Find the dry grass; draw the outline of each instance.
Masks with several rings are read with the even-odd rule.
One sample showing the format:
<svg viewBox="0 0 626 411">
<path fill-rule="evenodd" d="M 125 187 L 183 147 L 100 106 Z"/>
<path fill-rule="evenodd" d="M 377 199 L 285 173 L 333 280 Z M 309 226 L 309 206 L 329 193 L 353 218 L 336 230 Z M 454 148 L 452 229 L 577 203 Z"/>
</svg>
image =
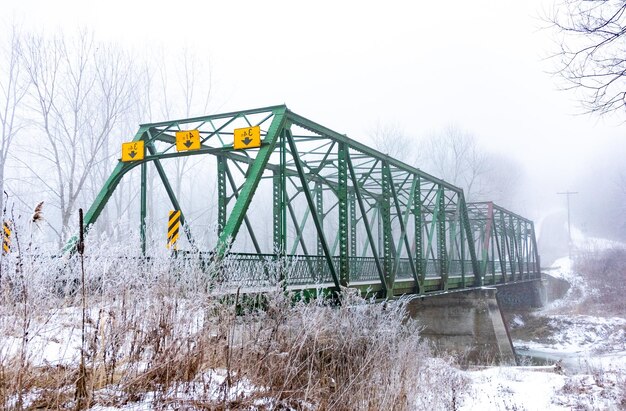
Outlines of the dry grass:
<svg viewBox="0 0 626 411">
<path fill-rule="evenodd" d="M 406 320 L 405 300 L 378 305 L 345 291 L 338 302 L 320 298 L 302 302 L 277 286 L 272 292 L 254 298 L 237 293 L 229 298 L 219 297 L 234 289 L 215 278 L 238 278 L 240 268 L 228 262 L 219 269 L 195 259 L 160 257 L 143 262 L 122 254 L 124 248 L 103 247 L 85 251 L 86 288 L 88 305 L 85 327 L 86 402 L 80 403 L 75 400 L 81 342 L 81 298 L 77 292 L 81 270 L 75 257 L 69 260 L 11 256 L 1 261 L 0 294 L 0 409 L 77 409 L 95 405 L 114 406 L 143 402 L 154 408 L 177 409 L 307 409 L 324 410 L 363 409 L 453 409 L 468 384 L 450 364 L 432 359 L 427 348 L 421 343 L 416 323 Z M 254 275 L 276 278 L 282 264 L 269 264 Z"/>
<path fill-rule="evenodd" d="M 605 316 L 609 315 L 624 316 L 626 312 L 626 281 L 626 249 L 617 247 L 603 250 L 582 252 L 575 260 L 575 270 L 583 275 L 589 290 L 584 301 L 579 302 L 585 313 Z"/>
</svg>

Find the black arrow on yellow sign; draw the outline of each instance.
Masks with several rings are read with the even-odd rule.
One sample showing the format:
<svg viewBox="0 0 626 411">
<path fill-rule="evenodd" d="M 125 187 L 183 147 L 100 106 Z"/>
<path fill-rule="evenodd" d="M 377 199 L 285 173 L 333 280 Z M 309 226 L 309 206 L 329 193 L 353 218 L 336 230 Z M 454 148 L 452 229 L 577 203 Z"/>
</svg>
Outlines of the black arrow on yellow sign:
<svg viewBox="0 0 626 411">
<path fill-rule="evenodd" d="M 247 137 L 245 139 L 241 140 L 245 145 L 248 145 L 254 140 Z"/>
</svg>

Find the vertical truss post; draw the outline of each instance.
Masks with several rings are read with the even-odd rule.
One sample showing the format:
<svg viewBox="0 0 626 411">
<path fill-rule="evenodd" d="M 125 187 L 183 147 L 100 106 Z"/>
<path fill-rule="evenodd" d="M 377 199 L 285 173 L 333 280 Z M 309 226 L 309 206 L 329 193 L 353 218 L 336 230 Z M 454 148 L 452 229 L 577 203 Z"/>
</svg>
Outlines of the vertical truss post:
<svg viewBox="0 0 626 411">
<path fill-rule="evenodd" d="M 338 197 L 339 231 L 339 255 L 340 253 L 339 270 L 340 284 L 345 288 L 349 282 L 349 264 L 348 260 L 349 254 L 349 245 L 348 232 L 349 228 L 348 223 L 348 188 L 347 184 L 348 180 L 347 161 L 347 145 L 341 141 L 338 145 L 338 186 L 337 193 Z"/>
<path fill-rule="evenodd" d="M 446 237 L 446 217 L 444 188 L 441 184 L 439 188 L 440 193 L 438 201 L 439 214 L 437 220 L 437 229 L 438 227 L 437 236 L 437 258 L 440 264 L 439 269 L 442 282 L 442 290 L 448 290 L 448 275 L 447 260 Z"/>
<path fill-rule="evenodd" d="M 501 265 L 506 271 L 508 249 L 508 245 L 507 240 L 505 223 L 502 217 L 502 211 L 498 211 L 500 232 L 500 242 L 502 250 L 501 261 Z M 515 281 L 515 273 L 512 269 L 509 276 L 510 281 Z"/>
<path fill-rule="evenodd" d="M 495 259 L 496 252 L 494 237 L 496 237 L 495 232 L 495 223 L 492 227 L 493 232 L 490 239 L 491 253 L 492 258 L 490 260 L 490 264 L 492 272 L 492 284 L 495 285 L 496 283 Z"/>
<path fill-rule="evenodd" d="M 528 274 L 528 277 L 530 280 L 531 276 L 530 256 L 531 246 L 529 240 L 530 226 L 527 221 L 525 224 L 525 237 L 526 253 L 525 251 L 526 257 L 526 270 Z"/>
<path fill-rule="evenodd" d="M 416 189 L 414 193 L 413 207 L 414 219 L 415 241 L 416 266 L 418 281 L 418 291 L 420 294 L 424 294 L 424 284 L 426 272 L 425 262 L 423 250 L 423 225 L 422 208 L 421 185 L 421 179 L 419 175 L 415 175 L 415 179 Z"/>
<path fill-rule="evenodd" d="M 504 258 L 504 255 L 502 247 L 502 241 L 501 241 L 497 231 L 497 224 L 494 220 L 494 232 L 493 236 L 495 241 L 496 248 L 499 261 L 500 271 L 501 269 L 502 282 L 505 283 L 510 279 L 507 278 L 506 267 L 506 262 Z"/>
<path fill-rule="evenodd" d="M 287 167 L 287 133 L 286 129 L 281 130 L 280 141 L 280 191 L 278 207 L 280 208 L 280 221 L 282 245 L 281 249 L 284 257 L 286 252 L 287 242 L 287 214 L 286 203 L 289 201 L 287 193 L 287 175 L 286 171 Z"/>
<path fill-rule="evenodd" d="M 141 168 L 141 175 L 140 214 L 140 234 L 141 250 L 142 256 L 145 256 L 146 250 L 146 225 L 147 201 L 147 163 L 142 161 Z"/>
<path fill-rule="evenodd" d="M 217 229 L 218 239 L 221 235 L 223 230 L 226 224 L 227 214 L 227 199 L 226 176 L 226 158 L 222 156 L 217 156 L 217 168 L 218 190 L 218 216 Z"/>
<path fill-rule="evenodd" d="M 394 263 L 393 244 L 391 221 L 391 184 L 393 184 L 389 177 L 390 173 L 388 163 L 383 160 L 381 174 L 382 180 L 381 216 L 383 236 L 382 250 L 383 254 L 383 266 L 387 288 L 387 297 L 389 298 L 393 296 L 393 287 L 394 283 L 393 268 Z"/>
<path fill-rule="evenodd" d="M 464 229 L 466 216 L 462 211 L 459 216 L 460 220 L 460 227 L 459 231 L 460 235 L 460 262 L 461 276 L 462 288 L 466 288 L 466 283 L 465 250 L 465 231 Z M 459 204 L 460 210 L 462 210 L 461 204 Z"/>
<path fill-rule="evenodd" d="M 282 222 L 285 209 L 282 206 L 282 189 L 281 174 L 279 171 L 273 173 L 273 242 L 274 252 L 279 255 L 283 255 L 286 249 L 286 240 L 284 226 Z"/>
<path fill-rule="evenodd" d="M 456 252 L 456 257 L 459 258 L 459 253 L 458 246 L 456 240 L 458 221 L 460 217 L 460 206 L 457 201 L 456 211 L 455 209 L 453 216 L 450 220 L 449 229 L 448 227 L 449 237 L 449 249 L 447 267 L 447 272 L 449 273 Z"/>
<path fill-rule="evenodd" d="M 469 215 L 466 202 L 462 191 L 459 195 L 459 201 L 462 207 L 461 212 L 464 217 L 463 218 L 464 228 L 467 240 L 468 248 L 470 255 L 474 277 L 474 286 L 482 286 L 483 284 L 481 274 L 480 265 L 476 255 L 476 251 L 475 246 L 471 225 L 469 219 Z"/>
<path fill-rule="evenodd" d="M 517 252 L 516 255 L 517 259 L 518 271 L 521 275 L 522 280 L 524 278 L 523 274 L 524 272 L 523 268 L 522 249 L 522 241 L 521 224 L 521 220 L 518 218 L 516 218 L 516 248 Z"/>
<path fill-rule="evenodd" d="M 509 265 L 511 272 L 511 277 L 513 281 L 522 279 L 517 275 L 515 268 L 513 253 L 513 243 L 503 212 L 500 212 L 500 219 L 502 226 L 502 235 L 506 245 L 507 254 L 507 258 L 509 263 Z"/>
<path fill-rule="evenodd" d="M 356 206 L 357 208 L 355 191 L 351 191 L 349 195 L 350 219 L 350 247 L 349 252 L 352 257 L 357 257 L 357 227 Z"/>
<path fill-rule="evenodd" d="M 487 215 L 485 224 L 483 228 L 482 260 L 481 263 L 481 275 L 484 279 L 487 274 L 487 270 L 489 262 L 489 248 L 491 244 L 491 236 L 493 231 L 494 219 L 494 212 L 493 203 L 489 202 L 487 206 Z M 493 253 L 491 254 L 492 260 L 494 259 Z"/>
<path fill-rule="evenodd" d="M 320 218 L 320 223 L 322 227 L 322 232 L 324 225 L 324 211 L 323 192 L 323 188 L 321 182 L 316 182 L 315 185 L 314 190 L 316 201 L 316 207 L 318 214 Z M 321 239 L 318 235 L 317 240 L 317 253 L 316 251 L 317 256 L 323 255 L 323 251 Z"/>
<path fill-rule="evenodd" d="M 429 263 L 428 262 L 428 254 L 430 253 L 432 259 L 435 264 L 437 263 L 435 253 L 434 255 L 433 241 L 435 237 L 436 226 L 437 226 L 439 220 L 440 206 L 439 196 L 443 194 L 441 190 L 437 190 L 433 204 L 433 209 L 431 217 L 430 226 L 430 230 L 426 227 L 427 236 L 427 240 L 425 260 L 425 264 Z"/>
</svg>

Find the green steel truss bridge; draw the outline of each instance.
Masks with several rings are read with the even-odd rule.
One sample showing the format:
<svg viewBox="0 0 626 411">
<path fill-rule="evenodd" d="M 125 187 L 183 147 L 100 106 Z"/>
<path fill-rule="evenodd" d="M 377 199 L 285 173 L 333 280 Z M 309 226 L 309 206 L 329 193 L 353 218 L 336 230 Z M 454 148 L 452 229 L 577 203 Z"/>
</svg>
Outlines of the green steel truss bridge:
<svg viewBox="0 0 626 411">
<path fill-rule="evenodd" d="M 321 289 L 336 290 L 350 286 L 381 299 L 406 294 L 433 294 L 476 287 L 534 281 L 541 277 L 533 222 L 492 203 L 467 203 L 461 189 L 292 112 L 285 105 L 141 125 L 132 142 L 143 142 L 146 151 L 143 159 L 119 162 L 85 216 L 85 228 L 95 223 L 118 185 L 130 171 L 139 168 L 140 184 L 139 226 L 142 252 L 146 254 L 147 174 L 149 168 L 154 168 L 174 210 L 180 210 L 181 240 L 190 255 L 207 255 L 215 261 L 228 260 L 241 274 L 233 280 L 246 287 L 264 287 L 282 281 L 292 289 Z M 213 244 L 203 250 L 196 238 L 199 233 L 174 191 L 166 165 L 171 159 L 191 156 L 212 159 L 212 175 L 194 177 L 193 185 L 200 187 L 213 180 L 217 190 L 211 199 L 217 218 Z M 176 132 L 196 129 L 199 142 L 195 150 L 177 151 Z M 241 137 L 234 130 L 260 127 L 260 147 L 248 148 L 249 138 L 239 141 L 240 149 L 234 147 L 235 140 Z M 264 264 L 280 261 L 291 267 L 278 277 L 264 274 Z"/>
</svg>

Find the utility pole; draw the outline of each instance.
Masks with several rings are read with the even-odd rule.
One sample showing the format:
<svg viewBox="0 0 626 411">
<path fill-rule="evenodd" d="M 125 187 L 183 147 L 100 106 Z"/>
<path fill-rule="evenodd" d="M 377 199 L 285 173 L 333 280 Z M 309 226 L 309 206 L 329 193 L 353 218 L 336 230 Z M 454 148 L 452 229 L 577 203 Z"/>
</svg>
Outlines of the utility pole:
<svg viewBox="0 0 626 411">
<path fill-rule="evenodd" d="M 558 195 L 566 195 L 567 203 L 567 212 L 568 234 L 568 247 L 569 257 L 571 260 L 572 254 L 572 241 L 571 230 L 570 209 L 570 196 L 573 195 L 578 194 L 578 192 L 572 192 L 568 190 L 569 191 L 563 192 L 557 192 Z"/>
</svg>

